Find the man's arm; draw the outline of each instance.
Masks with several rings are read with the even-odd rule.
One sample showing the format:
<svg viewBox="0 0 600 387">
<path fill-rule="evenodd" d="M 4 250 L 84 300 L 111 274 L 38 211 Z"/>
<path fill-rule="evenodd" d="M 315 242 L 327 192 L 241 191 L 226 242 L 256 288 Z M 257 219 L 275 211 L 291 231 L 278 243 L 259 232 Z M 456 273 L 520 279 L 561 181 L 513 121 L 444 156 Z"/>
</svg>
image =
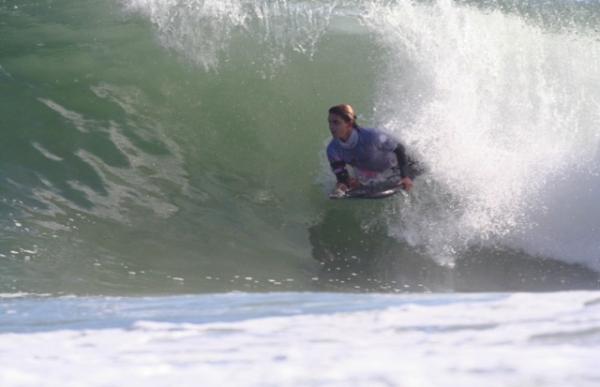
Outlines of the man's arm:
<svg viewBox="0 0 600 387">
<path fill-rule="evenodd" d="M 349 182 L 350 177 L 348 172 L 345 166 L 346 165 L 344 161 L 334 161 L 330 163 L 331 168 L 336 177 L 338 183 L 346 184 L 346 186 Z"/>
<path fill-rule="evenodd" d="M 397 165 L 400 172 L 402 178 L 408 177 L 408 159 L 406 155 L 405 148 L 402 144 L 398 144 L 396 148 L 395 148 L 393 152 L 394 152 L 397 158 Z"/>
<path fill-rule="evenodd" d="M 360 185 L 358 181 L 350 176 L 346 168 L 345 162 L 341 161 L 334 161 L 330 163 L 331 167 L 336 177 L 337 181 L 336 188 L 345 191 L 356 188 Z"/>
<path fill-rule="evenodd" d="M 400 172 L 401 178 L 401 183 L 404 189 L 408 191 L 412 188 L 413 184 L 412 179 L 408 174 L 408 159 L 405 150 L 405 148 L 400 142 L 394 150 L 395 156 L 396 154 L 398 164 L 398 168 Z"/>
</svg>

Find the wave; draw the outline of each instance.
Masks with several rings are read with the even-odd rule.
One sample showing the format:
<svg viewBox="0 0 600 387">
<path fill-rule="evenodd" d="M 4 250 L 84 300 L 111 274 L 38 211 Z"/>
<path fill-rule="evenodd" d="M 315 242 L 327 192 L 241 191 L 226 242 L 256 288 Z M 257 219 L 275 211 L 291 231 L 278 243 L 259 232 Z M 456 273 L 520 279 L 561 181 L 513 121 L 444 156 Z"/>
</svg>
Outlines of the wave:
<svg viewBox="0 0 600 387">
<path fill-rule="evenodd" d="M 1 113 L 3 130 L 1 180 L 3 292 L 64 292 L 91 293 L 208 291 L 277 289 L 434 290 L 488 288 L 485 280 L 496 279 L 507 288 L 519 287 L 523 278 L 498 278 L 497 266 L 518 268 L 532 284 L 544 273 L 552 273 L 548 282 L 536 282 L 543 288 L 565 278 L 574 287 L 597 286 L 597 275 L 588 269 L 600 270 L 599 207 L 593 197 L 600 187 L 598 147 L 600 48 L 594 22 L 600 13 L 592 2 L 563 2 L 553 7 L 530 2 L 420 1 L 185 1 L 123 0 L 116 2 L 67 2 L 59 7 L 33 3 L 0 7 L 1 31 L 8 44 L 0 51 Z M 345 101 L 358 108 L 362 123 L 378 126 L 401 138 L 428 169 L 410 196 L 377 203 L 330 203 L 325 194 L 333 183 L 323 152 L 328 136 L 324 120 L 327 107 Z"/>
</svg>

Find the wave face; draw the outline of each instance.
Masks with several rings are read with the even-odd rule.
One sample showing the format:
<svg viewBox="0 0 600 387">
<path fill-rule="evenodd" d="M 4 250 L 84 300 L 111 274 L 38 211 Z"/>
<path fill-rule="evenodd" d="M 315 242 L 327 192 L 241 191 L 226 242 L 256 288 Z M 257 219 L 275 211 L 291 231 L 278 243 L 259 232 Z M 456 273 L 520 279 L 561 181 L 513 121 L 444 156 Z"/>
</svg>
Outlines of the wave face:
<svg viewBox="0 0 600 387">
<path fill-rule="evenodd" d="M 600 206 L 596 198 L 600 188 L 600 30 L 600 10 L 594 2 L 566 1 L 550 6 L 544 2 L 491 1 L 344 1 L 176 0 L 64 1 L 59 4 L 9 0 L 0 2 L 0 212 L 1 292 L 114 294 L 244 290 L 432 290 L 598 288 L 600 264 Z M 333 182 L 323 151 L 328 140 L 326 108 L 341 102 L 354 104 L 364 126 L 378 126 L 398 136 L 427 168 L 411 195 L 373 203 L 333 203 L 325 198 Z"/>
</svg>

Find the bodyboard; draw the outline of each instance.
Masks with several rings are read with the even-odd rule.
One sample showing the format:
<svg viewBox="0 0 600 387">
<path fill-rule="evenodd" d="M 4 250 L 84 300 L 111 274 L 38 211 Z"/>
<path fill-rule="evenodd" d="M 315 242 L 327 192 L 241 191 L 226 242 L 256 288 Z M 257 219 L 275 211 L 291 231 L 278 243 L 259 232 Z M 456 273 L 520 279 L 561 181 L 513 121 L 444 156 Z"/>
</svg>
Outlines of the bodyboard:
<svg viewBox="0 0 600 387">
<path fill-rule="evenodd" d="M 347 191 L 336 190 L 329 194 L 329 199 L 382 199 L 396 194 L 403 190 L 398 180 L 389 180 L 383 182 L 364 185 L 358 187 Z"/>
</svg>

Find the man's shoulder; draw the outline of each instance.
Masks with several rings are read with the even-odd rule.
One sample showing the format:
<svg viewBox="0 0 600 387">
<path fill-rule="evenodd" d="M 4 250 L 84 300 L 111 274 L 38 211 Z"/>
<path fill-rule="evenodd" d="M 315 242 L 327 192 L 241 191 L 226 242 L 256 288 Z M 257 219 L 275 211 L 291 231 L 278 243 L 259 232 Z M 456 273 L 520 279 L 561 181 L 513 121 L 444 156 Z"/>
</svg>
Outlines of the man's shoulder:
<svg viewBox="0 0 600 387">
<path fill-rule="evenodd" d="M 361 128 L 360 131 L 361 137 L 365 139 L 369 142 L 383 142 L 389 137 L 386 133 L 379 129 L 373 128 Z"/>
<path fill-rule="evenodd" d="M 335 139 L 331 139 L 328 144 L 327 146 L 327 150 L 334 149 L 336 146 L 336 141 Z"/>
<path fill-rule="evenodd" d="M 363 134 L 364 135 L 369 135 L 369 136 L 374 134 L 381 133 L 381 131 L 375 128 L 368 128 L 363 127 L 359 128 L 359 133 Z"/>
<path fill-rule="evenodd" d="M 327 155 L 331 156 L 339 152 L 340 147 L 338 143 L 335 139 L 332 139 L 328 144 L 326 149 Z"/>
</svg>

